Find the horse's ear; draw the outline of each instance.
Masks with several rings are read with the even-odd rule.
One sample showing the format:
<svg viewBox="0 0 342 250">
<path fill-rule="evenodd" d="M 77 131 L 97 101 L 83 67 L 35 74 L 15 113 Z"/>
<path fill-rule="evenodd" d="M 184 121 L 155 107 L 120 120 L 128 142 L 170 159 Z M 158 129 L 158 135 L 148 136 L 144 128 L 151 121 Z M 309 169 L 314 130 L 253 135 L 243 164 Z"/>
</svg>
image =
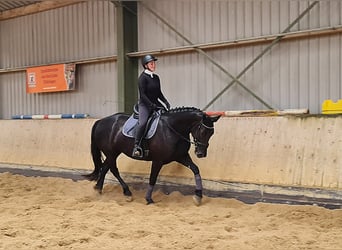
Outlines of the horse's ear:
<svg viewBox="0 0 342 250">
<path fill-rule="evenodd" d="M 213 123 L 217 121 L 221 116 L 222 115 L 217 115 L 215 116 L 210 116 L 210 118 Z"/>
</svg>

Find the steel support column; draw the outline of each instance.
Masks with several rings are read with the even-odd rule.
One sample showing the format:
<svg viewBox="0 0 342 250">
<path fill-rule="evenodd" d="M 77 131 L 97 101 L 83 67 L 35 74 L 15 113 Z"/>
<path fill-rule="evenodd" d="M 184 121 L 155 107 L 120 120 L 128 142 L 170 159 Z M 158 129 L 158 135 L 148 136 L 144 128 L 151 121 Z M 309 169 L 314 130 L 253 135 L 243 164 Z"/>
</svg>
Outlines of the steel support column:
<svg viewBox="0 0 342 250">
<path fill-rule="evenodd" d="M 138 64 L 136 58 L 129 58 L 126 56 L 126 52 L 137 51 L 138 47 L 137 36 L 138 31 L 137 24 L 137 1 L 111 1 L 115 4 L 117 11 L 117 63 L 118 95 L 119 111 L 122 111 L 130 113 L 133 111 L 133 106 L 137 100 L 137 84 Z"/>
</svg>

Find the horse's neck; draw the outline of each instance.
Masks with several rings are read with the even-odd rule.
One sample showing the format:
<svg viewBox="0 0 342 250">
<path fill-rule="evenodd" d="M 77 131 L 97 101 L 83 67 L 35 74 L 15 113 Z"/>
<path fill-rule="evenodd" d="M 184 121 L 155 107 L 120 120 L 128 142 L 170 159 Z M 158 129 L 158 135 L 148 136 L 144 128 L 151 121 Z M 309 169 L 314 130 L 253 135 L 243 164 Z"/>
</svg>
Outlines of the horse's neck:
<svg viewBox="0 0 342 250">
<path fill-rule="evenodd" d="M 177 129 L 178 132 L 185 133 L 190 133 L 191 128 L 197 123 L 199 122 L 199 117 L 200 117 L 197 113 L 191 112 L 181 112 L 183 113 L 178 113 L 170 114 L 168 117 L 167 121 L 173 128 Z"/>
</svg>

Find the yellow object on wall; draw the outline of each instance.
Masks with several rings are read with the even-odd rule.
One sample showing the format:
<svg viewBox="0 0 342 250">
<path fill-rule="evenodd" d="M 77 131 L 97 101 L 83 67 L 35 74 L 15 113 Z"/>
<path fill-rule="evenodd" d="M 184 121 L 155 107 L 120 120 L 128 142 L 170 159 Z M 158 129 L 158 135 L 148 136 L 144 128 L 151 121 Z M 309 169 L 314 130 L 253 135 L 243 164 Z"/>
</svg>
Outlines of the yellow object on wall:
<svg viewBox="0 0 342 250">
<path fill-rule="evenodd" d="M 336 102 L 334 102 L 331 100 L 325 100 L 322 104 L 322 114 L 342 114 L 342 101 L 341 99 Z"/>
</svg>

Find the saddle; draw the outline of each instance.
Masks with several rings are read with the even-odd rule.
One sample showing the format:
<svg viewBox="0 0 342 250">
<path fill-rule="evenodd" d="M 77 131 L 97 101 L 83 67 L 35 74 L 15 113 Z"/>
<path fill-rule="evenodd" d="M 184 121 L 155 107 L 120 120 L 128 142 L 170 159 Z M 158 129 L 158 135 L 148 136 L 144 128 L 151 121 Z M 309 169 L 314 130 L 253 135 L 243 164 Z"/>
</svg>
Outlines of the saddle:
<svg viewBox="0 0 342 250">
<path fill-rule="evenodd" d="M 133 113 L 125 123 L 122 130 L 123 135 L 130 138 L 134 138 L 135 136 L 135 129 L 138 123 L 138 119 L 139 115 L 137 105 L 136 106 L 135 104 Z M 161 110 L 160 110 L 153 112 L 153 113 L 150 117 L 147 122 L 143 139 L 148 139 L 152 138 L 156 131 L 157 127 L 161 114 Z"/>
</svg>

